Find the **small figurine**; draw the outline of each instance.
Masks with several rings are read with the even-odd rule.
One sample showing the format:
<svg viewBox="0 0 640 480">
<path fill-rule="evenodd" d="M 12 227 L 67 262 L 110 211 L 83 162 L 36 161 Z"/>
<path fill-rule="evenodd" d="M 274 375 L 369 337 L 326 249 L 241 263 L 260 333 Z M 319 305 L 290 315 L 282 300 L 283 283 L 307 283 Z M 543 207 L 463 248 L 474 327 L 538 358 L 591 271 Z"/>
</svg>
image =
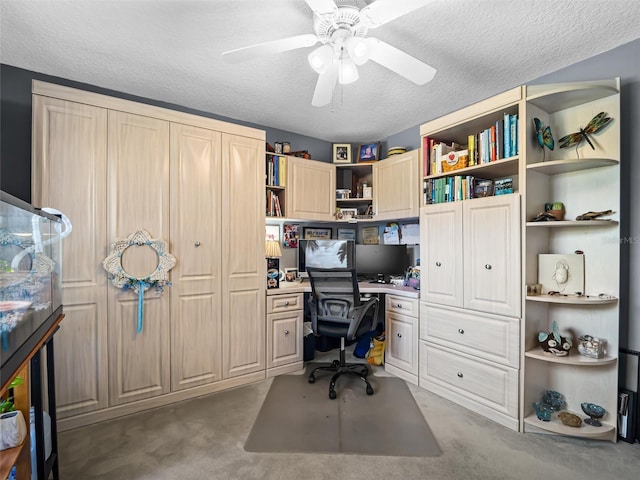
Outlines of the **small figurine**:
<svg viewBox="0 0 640 480">
<path fill-rule="evenodd" d="M 572 346 L 572 341 L 570 337 L 564 337 L 560 336 L 557 321 L 552 321 L 552 332 L 549 333 L 545 332 L 539 332 L 538 337 L 538 341 L 542 349 L 547 352 L 551 353 L 556 356 L 567 356 Z"/>
<path fill-rule="evenodd" d="M 561 420 L 564 425 L 572 427 L 580 427 L 582 423 L 582 419 L 578 416 L 569 412 L 564 411 L 558 414 L 558 418 Z"/>
<path fill-rule="evenodd" d="M 536 134 L 537 142 L 543 150 L 543 162 L 545 152 L 544 148 L 546 147 L 551 150 L 555 149 L 554 148 L 554 140 L 551 131 L 550 126 L 545 126 L 539 118 L 533 118 Z"/>
</svg>

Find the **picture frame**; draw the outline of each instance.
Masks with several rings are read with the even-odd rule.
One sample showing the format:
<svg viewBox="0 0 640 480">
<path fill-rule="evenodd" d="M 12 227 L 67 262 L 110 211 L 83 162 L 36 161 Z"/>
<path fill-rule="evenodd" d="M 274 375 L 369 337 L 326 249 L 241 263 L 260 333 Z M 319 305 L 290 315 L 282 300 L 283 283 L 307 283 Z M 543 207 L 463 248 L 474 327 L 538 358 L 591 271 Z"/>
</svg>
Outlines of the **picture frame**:
<svg viewBox="0 0 640 480">
<path fill-rule="evenodd" d="M 365 244 L 375 245 L 379 244 L 379 228 L 376 226 L 372 226 L 370 227 L 366 227 L 362 228 L 362 243 Z"/>
<path fill-rule="evenodd" d="M 336 220 L 339 221 L 347 221 L 352 219 L 356 219 L 358 214 L 358 209 L 356 208 L 340 208 L 336 213 Z"/>
<path fill-rule="evenodd" d="M 303 227 L 303 238 L 307 240 L 331 239 L 332 232 L 332 228 L 320 227 Z"/>
<path fill-rule="evenodd" d="M 337 239 L 340 240 L 351 240 L 355 241 L 356 239 L 356 229 L 354 228 L 337 228 Z"/>
<path fill-rule="evenodd" d="M 343 164 L 347 164 L 352 163 L 351 146 L 350 144 L 333 144 L 333 163 Z"/>
<path fill-rule="evenodd" d="M 379 160 L 380 142 L 375 142 L 377 143 L 361 144 L 358 149 L 358 163 L 367 162 L 371 162 Z"/>
<path fill-rule="evenodd" d="M 287 282 L 293 282 L 297 280 L 298 273 L 298 269 L 294 267 L 295 268 L 285 268 L 285 275 L 284 280 Z"/>
</svg>

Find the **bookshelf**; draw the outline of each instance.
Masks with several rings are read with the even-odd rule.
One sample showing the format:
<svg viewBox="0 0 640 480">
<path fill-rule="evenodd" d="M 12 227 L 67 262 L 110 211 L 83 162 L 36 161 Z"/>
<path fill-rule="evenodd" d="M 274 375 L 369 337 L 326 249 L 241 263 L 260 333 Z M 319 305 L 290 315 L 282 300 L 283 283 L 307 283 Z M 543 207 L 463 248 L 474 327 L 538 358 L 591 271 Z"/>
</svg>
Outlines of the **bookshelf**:
<svg viewBox="0 0 640 480">
<path fill-rule="evenodd" d="M 373 167 L 375 162 L 360 162 L 362 163 L 340 164 L 336 164 L 336 197 L 337 221 L 348 221 L 354 218 L 350 215 L 346 215 L 340 218 L 340 210 L 347 209 L 347 211 L 356 210 L 357 212 L 356 219 L 360 219 L 371 218 L 373 214 L 373 197 L 374 193 L 373 180 Z M 342 191 L 342 195 L 338 195 L 338 191 Z"/>
<path fill-rule="evenodd" d="M 265 215 L 268 217 L 282 217 L 286 216 L 286 194 L 287 166 L 287 156 L 266 151 L 266 163 L 265 167 L 266 185 L 266 210 Z"/>
<path fill-rule="evenodd" d="M 525 242 L 523 246 L 523 277 L 526 284 L 538 283 L 537 258 L 540 253 L 570 254 L 578 250 L 584 252 L 584 296 L 561 296 L 553 295 L 527 296 L 523 303 L 524 315 L 522 342 L 523 347 L 520 406 L 523 432 L 539 432 L 615 441 L 617 436 L 618 365 L 620 246 L 620 110 L 619 79 L 526 87 L 526 113 L 523 124 L 532 126 L 534 117 L 549 125 L 556 143 L 554 151 L 546 150 L 544 157 L 533 132 L 524 136 L 525 173 L 523 224 Z M 607 409 L 600 428 L 584 424 L 578 428 L 565 427 L 555 416 L 550 422 L 538 421 L 531 404 L 540 400 L 542 391 L 547 389 L 561 392 L 566 402 L 566 409 L 585 419 L 586 415 L 581 411 L 580 402 L 593 402 Z M 556 357 L 541 350 L 536 339 L 539 331 L 548 331 L 555 320 L 558 324 L 561 335 L 570 334 L 575 345 L 567 357 Z M 560 138 L 585 126 L 589 120 L 603 110 L 614 120 L 591 137 L 595 150 L 584 140 L 577 147 L 559 148 Z M 580 355 L 575 346 L 578 336 L 587 334 L 607 340 L 606 357 L 594 359 Z M 566 210 L 564 221 L 538 222 L 531 221 L 550 202 L 563 202 Z M 605 219 L 582 221 L 573 220 L 580 214 L 611 209 L 615 213 Z"/>
</svg>

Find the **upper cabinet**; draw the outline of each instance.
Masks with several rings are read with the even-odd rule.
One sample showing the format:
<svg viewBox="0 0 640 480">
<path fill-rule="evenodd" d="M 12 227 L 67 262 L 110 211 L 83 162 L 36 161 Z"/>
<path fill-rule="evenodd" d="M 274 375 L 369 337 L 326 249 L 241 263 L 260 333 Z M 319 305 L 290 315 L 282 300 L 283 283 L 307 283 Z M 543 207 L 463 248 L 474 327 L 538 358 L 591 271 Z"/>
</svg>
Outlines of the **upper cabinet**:
<svg viewBox="0 0 640 480">
<path fill-rule="evenodd" d="M 390 157 L 373 165 L 374 205 L 375 220 L 383 220 L 415 217 L 419 216 L 420 196 L 420 184 L 418 180 L 420 175 L 420 150 L 414 150 L 406 153 Z"/>
<path fill-rule="evenodd" d="M 542 295 L 527 296 L 525 301 L 524 364 L 522 408 L 525 431 L 545 431 L 559 434 L 615 440 L 617 402 L 620 270 L 620 134 L 621 124 L 619 79 L 602 81 L 530 86 L 526 88 L 526 124 L 533 126 L 526 138 L 526 177 L 524 274 L 525 284 L 543 284 Z M 581 406 L 583 402 L 595 403 L 605 408 L 601 428 L 585 424 L 578 429 L 565 426 L 554 416 L 549 423 L 538 421 L 531 405 L 539 400 L 543 389 L 555 390 L 563 395 L 566 409 L 585 419 Z M 550 332 L 555 321 L 562 336 L 572 336 L 573 346 L 568 356 L 558 357 L 543 351 L 538 344 L 538 332 Z M 578 337 L 587 334 L 607 341 L 606 353 L 600 358 L 589 358 L 577 352 Z M 555 141 L 554 149 L 540 148 L 534 131 L 535 119 L 549 129 Z M 549 203 L 564 204 L 564 217 L 560 220 L 534 221 Z M 538 268 L 543 254 L 555 254 L 552 273 Z M 577 220 L 583 213 L 612 211 L 592 220 Z M 555 275 L 559 268 L 568 275 Z"/>
<path fill-rule="evenodd" d="M 287 173 L 286 194 L 286 217 L 290 218 L 320 221 L 335 221 L 335 198 L 336 170 L 334 164 L 293 157 L 287 157 L 286 164 Z"/>
</svg>

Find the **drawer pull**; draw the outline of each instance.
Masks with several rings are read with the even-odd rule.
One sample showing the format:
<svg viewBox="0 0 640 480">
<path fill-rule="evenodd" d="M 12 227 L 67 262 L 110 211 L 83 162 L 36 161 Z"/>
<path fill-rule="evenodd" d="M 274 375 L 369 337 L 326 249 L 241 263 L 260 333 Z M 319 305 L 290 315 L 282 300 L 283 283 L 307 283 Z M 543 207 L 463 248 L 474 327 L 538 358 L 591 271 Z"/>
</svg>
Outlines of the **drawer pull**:
<svg viewBox="0 0 640 480">
<path fill-rule="evenodd" d="M 436 260 L 435 264 L 438 268 L 439 267 L 441 266 L 441 262 L 437 261 Z"/>
<path fill-rule="evenodd" d="M 397 333 L 397 337 L 400 338 L 402 338 L 402 335 L 399 333 Z"/>
<path fill-rule="evenodd" d="M 402 307 L 402 305 L 401 304 L 397 304 L 396 307 L 397 308 L 401 309 Z"/>
<path fill-rule="evenodd" d="M 458 372 L 457 375 L 459 378 L 463 378 L 463 374 L 462 372 Z"/>
<path fill-rule="evenodd" d="M 485 269 L 490 270 L 491 270 L 492 266 L 489 264 L 485 264 Z"/>
<path fill-rule="evenodd" d="M 289 333 L 289 330 L 285 330 L 284 333 L 286 335 L 290 334 Z"/>
<path fill-rule="evenodd" d="M 286 307 L 288 307 L 290 304 L 289 300 L 288 302 L 287 300 L 284 305 Z"/>
<path fill-rule="evenodd" d="M 458 333 L 460 334 L 464 334 L 464 330 L 462 329 L 458 329 Z"/>
<path fill-rule="evenodd" d="M 201 246 L 201 242 L 197 241 L 196 241 L 194 245 L 195 248 L 199 248 L 197 247 Z"/>
</svg>

